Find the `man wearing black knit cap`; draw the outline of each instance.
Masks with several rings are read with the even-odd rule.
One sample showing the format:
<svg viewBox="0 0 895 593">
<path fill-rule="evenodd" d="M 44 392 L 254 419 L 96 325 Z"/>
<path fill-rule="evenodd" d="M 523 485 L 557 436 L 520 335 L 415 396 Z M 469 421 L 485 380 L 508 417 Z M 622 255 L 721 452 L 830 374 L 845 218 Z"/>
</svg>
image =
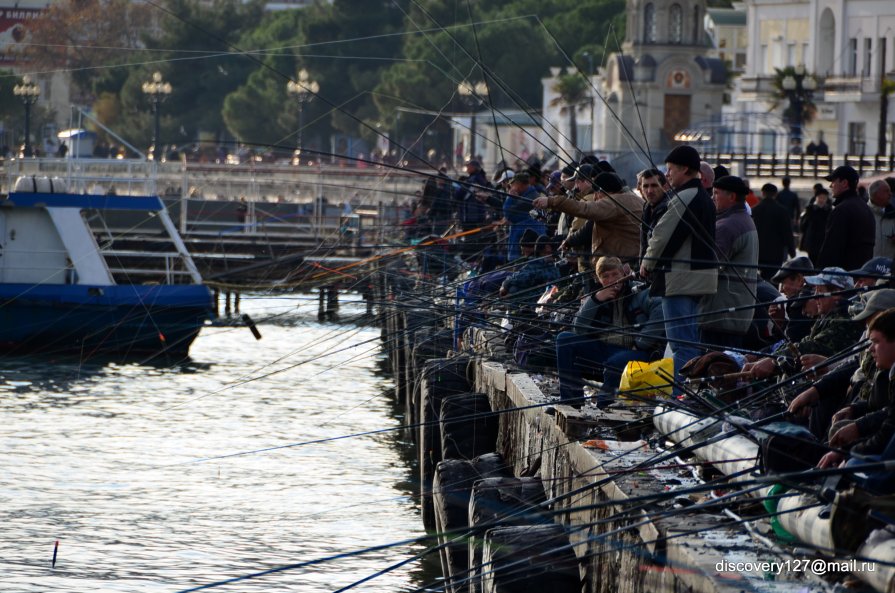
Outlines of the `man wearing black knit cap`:
<svg viewBox="0 0 895 593">
<path fill-rule="evenodd" d="M 655 226 L 641 265 L 640 275 L 652 281 L 651 295 L 662 296 L 663 313 L 666 320 L 666 333 L 673 355 L 676 378 L 685 363 L 701 353 L 696 345 L 700 340 L 699 327 L 696 317 L 700 300 L 707 295 L 713 295 L 717 290 L 718 274 L 715 250 L 715 206 L 700 182 L 699 175 L 701 158 L 692 146 L 682 145 L 672 150 L 665 159 L 668 181 L 671 187 L 668 210 Z"/>
</svg>

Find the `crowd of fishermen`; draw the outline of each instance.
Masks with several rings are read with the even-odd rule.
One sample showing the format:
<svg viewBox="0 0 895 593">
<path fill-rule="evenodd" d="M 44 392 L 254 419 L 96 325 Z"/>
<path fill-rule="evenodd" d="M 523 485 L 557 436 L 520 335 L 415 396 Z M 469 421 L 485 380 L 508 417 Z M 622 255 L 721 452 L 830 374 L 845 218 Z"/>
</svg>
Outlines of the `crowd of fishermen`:
<svg viewBox="0 0 895 593">
<path fill-rule="evenodd" d="M 672 395 L 685 399 L 695 381 L 712 388 L 730 402 L 764 386 L 778 385 L 773 406 L 764 402 L 755 420 L 774 414 L 804 428 L 821 445 L 811 462 L 823 468 L 866 459 L 895 459 L 895 283 L 891 271 L 895 240 L 895 207 L 890 203 L 895 177 L 862 187 L 856 170 L 842 165 L 825 178 L 804 210 L 786 178 L 781 189 L 766 183 L 756 196 L 746 180 L 702 160 L 696 149 L 687 145 L 675 147 L 664 159 L 664 167 L 641 170 L 633 188 L 608 163 L 589 156 L 551 173 L 536 169 L 502 170 L 489 179 L 477 160 L 466 163 L 466 176 L 455 181 L 442 174 L 429 182 L 417 207 L 414 222 L 426 221 L 429 247 L 420 251 L 424 273 L 445 274 L 451 266 L 431 256 L 436 252 L 473 267 L 458 289 L 458 337 L 468 326 L 502 327 L 518 365 L 557 372 L 560 402 L 577 407 L 616 405 L 623 372 L 628 362 L 673 359 Z M 874 487 L 895 493 L 895 473 L 874 476 Z M 461 237 L 450 246 L 441 236 Z"/>
</svg>

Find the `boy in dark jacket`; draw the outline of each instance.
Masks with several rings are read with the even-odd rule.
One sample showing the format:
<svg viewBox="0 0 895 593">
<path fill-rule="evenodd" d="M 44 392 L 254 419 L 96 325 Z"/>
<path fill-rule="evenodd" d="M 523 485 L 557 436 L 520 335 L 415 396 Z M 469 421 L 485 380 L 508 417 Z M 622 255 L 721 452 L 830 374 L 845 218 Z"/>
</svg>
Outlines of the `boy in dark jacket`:
<svg viewBox="0 0 895 593">
<path fill-rule="evenodd" d="M 625 365 L 632 360 L 648 361 L 664 348 L 661 300 L 650 297 L 642 284 L 633 281 L 624 265 L 617 257 L 601 257 L 596 264 L 596 272 L 602 289 L 584 298 L 574 322 L 572 332 L 561 332 L 556 339 L 557 366 L 559 374 L 561 400 L 580 407 L 583 400 L 582 371 L 603 368 L 603 384 L 598 397 L 598 407 L 608 405 L 612 401 Z M 632 327 L 643 323 L 641 328 Z"/>
</svg>

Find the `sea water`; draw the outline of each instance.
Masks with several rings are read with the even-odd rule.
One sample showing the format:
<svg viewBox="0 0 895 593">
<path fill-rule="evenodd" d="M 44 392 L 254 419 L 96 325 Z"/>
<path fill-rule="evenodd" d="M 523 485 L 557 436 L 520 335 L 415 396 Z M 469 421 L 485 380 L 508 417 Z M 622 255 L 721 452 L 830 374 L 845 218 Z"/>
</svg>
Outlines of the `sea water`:
<svg viewBox="0 0 895 593">
<path fill-rule="evenodd" d="M 254 318 L 263 337 L 257 342 L 246 327 L 205 327 L 184 362 L 119 362 L 65 358 L 3 356 L 0 360 L 0 590 L 30 592 L 173 592 L 281 568 L 287 569 L 219 587 L 220 591 L 331 592 L 422 551 L 421 544 L 403 545 L 299 568 L 295 565 L 422 535 L 403 435 L 390 398 L 391 381 L 384 372 L 379 328 L 353 320 L 364 313 L 360 303 L 342 302 L 342 324 L 316 322 L 316 301 L 306 295 L 243 296 L 240 308 Z M 355 590 L 388 592 L 414 589 L 432 578 L 415 562 L 382 575 Z M 374 434 L 307 444 L 303 443 L 368 432 Z"/>
</svg>

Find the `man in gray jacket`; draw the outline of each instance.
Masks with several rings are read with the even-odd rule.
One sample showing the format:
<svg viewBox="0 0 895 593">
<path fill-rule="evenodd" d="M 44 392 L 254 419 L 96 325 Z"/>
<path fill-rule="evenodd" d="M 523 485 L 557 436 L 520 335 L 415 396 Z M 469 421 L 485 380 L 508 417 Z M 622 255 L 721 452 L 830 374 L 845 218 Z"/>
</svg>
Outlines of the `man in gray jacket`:
<svg viewBox="0 0 895 593">
<path fill-rule="evenodd" d="M 752 320 L 755 309 L 749 308 L 733 311 L 727 309 L 755 305 L 759 246 L 758 234 L 754 222 L 745 209 L 745 199 L 749 188 L 740 177 L 726 176 L 714 181 L 712 198 L 717 211 L 715 237 L 720 270 L 718 280 L 718 289 L 715 294 L 703 297 L 700 307 L 703 313 L 724 310 L 721 314 L 707 315 L 701 318 L 702 339 L 710 348 L 719 349 L 730 347 L 741 347 Z"/>
<path fill-rule="evenodd" d="M 697 316 L 700 299 L 707 295 L 713 295 L 717 291 L 718 273 L 715 249 L 715 207 L 699 180 L 700 156 L 694 147 L 683 145 L 672 150 L 665 159 L 668 181 L 672 188 L 667 212 L 656 225 L 641 264 L 640 275 L 652 281 L 651 295 L 661 296 L 666 333 L 673 356 L 676 378 L 685 363 L 700 354 L 701 350 L 698 345 L 700 338 Z"/>
</svg>

